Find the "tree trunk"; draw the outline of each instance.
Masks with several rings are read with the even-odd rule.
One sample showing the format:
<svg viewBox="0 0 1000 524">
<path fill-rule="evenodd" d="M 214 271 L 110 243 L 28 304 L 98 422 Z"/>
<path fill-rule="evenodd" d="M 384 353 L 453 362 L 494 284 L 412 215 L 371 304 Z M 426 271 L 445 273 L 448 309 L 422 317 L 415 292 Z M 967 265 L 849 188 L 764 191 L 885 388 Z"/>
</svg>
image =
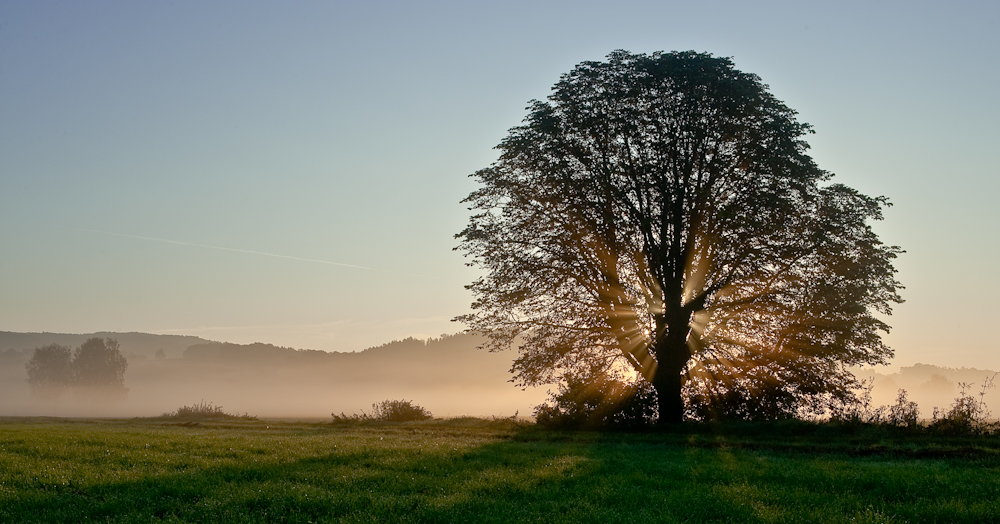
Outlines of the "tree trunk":
<svg viewBox="0 0 1000 524">
<path fill-rule="evenodd" d="M 684 405 L 681 393 L 682 383 L 680 369 L 667 369 L 669 366 L 658 366 L 653 385 L 657 393 L 658 413 L 657 424 L 677 424 L 683 421 Z"/>
<path fill-rule="evenodd" d="M 681 389 L 683 383 L 681 373 L 690 357 L 690 350 L 687 344 L 687 338 L 690 327 L 690 314 L 686 315 L 676 315 L 664 323 L 665 329 L 658 330 L 656 343 L 654 347 L 657 364 L 657 369 L 653 379 L 652 384 L 657 393 L 658 413 L 657 424 L 677 424 L 682 422 L 684 413 L 684 405 Z"/>
</svg>

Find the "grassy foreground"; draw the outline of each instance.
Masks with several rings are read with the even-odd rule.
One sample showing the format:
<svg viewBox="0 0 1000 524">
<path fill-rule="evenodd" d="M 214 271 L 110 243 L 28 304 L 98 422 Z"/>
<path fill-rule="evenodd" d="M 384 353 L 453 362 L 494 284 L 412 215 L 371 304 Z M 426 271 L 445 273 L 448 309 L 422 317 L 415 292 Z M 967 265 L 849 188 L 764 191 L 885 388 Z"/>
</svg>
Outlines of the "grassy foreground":
<svg viewBox="0 0 1000 524">
<path fill-rule="evenodd" d="M 946 438 L 818 426 L 801 423 L 686 427 L 664 432 L 629 434 L 553 432 L 503 421 L 464 419 L 398 424 L 333 425 L 269 421 L 180 422 L 161 419 L 112 420 L 0 419 L 0 522 L 756 522 L 1000 522 L 1000 441 L 996 437 Z"/>
</svg>

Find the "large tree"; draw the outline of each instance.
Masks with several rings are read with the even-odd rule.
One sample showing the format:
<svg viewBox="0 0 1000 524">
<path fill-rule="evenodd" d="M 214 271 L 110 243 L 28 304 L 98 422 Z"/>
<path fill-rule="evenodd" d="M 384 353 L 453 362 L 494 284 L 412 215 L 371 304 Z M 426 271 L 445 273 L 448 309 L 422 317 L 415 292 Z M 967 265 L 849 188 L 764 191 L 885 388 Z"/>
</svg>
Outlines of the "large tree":
<svg viewBox="0 0 1000 524">
<path fill-rule="evenodd" d="M 889 328 L 877 315 L 890 315 L 892 304 L 901 302 L 892 261 L 901 250 L 883 244 L 869 226 L 889 203 L 838 184 L 809 157 L 803 136 L 812 131 L 754 75 L 738 71 L 730 60 L 693 52 L 638 54 L 616 51 L 604 62 L 583 62 L 559 79 L 547 101 L 532 101 L 523 125 L 513 128 L 499 146 L 499 161 L 473 175 L 481 185 L 465 201 L 473 212 L 468 227 L 457 235 L 460 247 L 485 274 L 467 287 L 475 293 L 473 312 L 458 319 L 489 336 L 488 349 L 520 348 L 512 370 L 520 384 L 554 383 L 569 373 L 610 373 L 631 366 L 656 389 L 660 422 L 680 422 L 685 411 L 682 389 L 686 381 L 713 395 L 752 397 L 775 391 L 797 398 L 816 398 L 850 385 L 848 365 L 885 363 L 893 354 L 879 336 Z"/>
</svg>

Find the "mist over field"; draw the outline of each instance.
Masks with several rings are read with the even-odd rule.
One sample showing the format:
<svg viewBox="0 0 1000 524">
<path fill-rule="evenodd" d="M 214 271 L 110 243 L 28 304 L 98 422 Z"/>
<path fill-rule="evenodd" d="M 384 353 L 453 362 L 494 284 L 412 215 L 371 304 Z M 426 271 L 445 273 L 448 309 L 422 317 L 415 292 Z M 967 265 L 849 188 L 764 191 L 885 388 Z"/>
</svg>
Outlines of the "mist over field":
<svg viewBox="0 0 1000 524">
<path fill-rule="evenodd" d="M 405 339 L 354 353 L 336 353 L 279 347 L 266 344 L 241 345 L 217 342 L 189 336 L 124 333 L 65 334 L 0 332 L 0 416 L 121 417 L 153 417 L 201 402 L 210 402 L 230 413 L 263 417 L 328 418 L 332 412 L 349 414 L 369 410 L 373 402 L 390 399 L 407 399 L 423 406 L 439 417 L 531 415 L 533 407 L 547 399 L 547 388 L 530 388 L 524 392 L 508 381 L 513 352 L 491 353 L 477 349 L 480 337 L 464 334 L 427 340 Z M 75 347 L 92 336 L 118 339 L 128 364 L 124 382 L 129 391 L 124 401 L 98 403 L 68 389 L 58 398 L 47 400 L 33 394 L 27 383 L 25 365 L 36 347 L 54 343 Z M 959 393 L 959 382 L 971 384 L 968 392 L 978 394 L 983 383 L 995 371 L 970 368 L 948 368 L 919 364 L 895 371 L 859 370 L 858 377 L 873 380 L 872 398 L 874 406 L 894 404 L 899 389 L 906 389 L 909 399 L 919 404 L 922 418 L 931 418 L 934 406 L 947 410 Z M 994 388 L 986 392 L 985 401 L 1000 411 L 1000 391 Z"/>
<path fill-rule="evenodd" d="M 971 368 L 951 368 L 922 364 L 917 364 L 905 367 L 894 373 L 884 372 L 862 371 L 856 372 L 857 378 L 873 380 L 872 401 L 875 406 L 895 404 L 900 388 L 906 391 L 908 399 L 919 404 L 921 418 L 928 419 L 932 417 L 934 407 L 938 407 L 942 412 L 947 410 L 961 392 L 961 383 L 967 384 L 965 392 L 978 398 L 985 384 L 998 373 L 994 370 Z M 996 387 L 988 387 L 983 398 L 988 408 L 992 407 L 991 420 L 997 418 L 1000 413 L 1000 390 Z"/>
<path fill-rule="evenodd" d="M 471 335 L 456 335 L 427 340 L 405 339 L 355 353 L 336 353 L 286 348 L 265 344 L 242 345 L 214 342 L 194 337 L 132 333 L 99 333 L 87 335 L 5 333 L 0 333 L 0 416 L 123 417 L 155 416 L 204 401 L 222 407 L 226 412 L 264 417 L 329 418 L 331 413 L 368 411 L 374 402 L 390 399 L 407 399 L 428 409 L 437 417 L 530 415 L 532 407 L 547 398 L 545 389 L 521 390 L 508 381 L 512 353 L 490 353 L 476 349 L 480 339 Z M 116 338 L 128 362 L 124 385 L 129 389 L 126 399 L 116 402 L 94 402 L 68 389 L 56 400 L 44 400 L 33 394 L 27 383 L 25 366 L 35 347 L 55 343 L 75 347 L 92 336 Z"/>
</svg>

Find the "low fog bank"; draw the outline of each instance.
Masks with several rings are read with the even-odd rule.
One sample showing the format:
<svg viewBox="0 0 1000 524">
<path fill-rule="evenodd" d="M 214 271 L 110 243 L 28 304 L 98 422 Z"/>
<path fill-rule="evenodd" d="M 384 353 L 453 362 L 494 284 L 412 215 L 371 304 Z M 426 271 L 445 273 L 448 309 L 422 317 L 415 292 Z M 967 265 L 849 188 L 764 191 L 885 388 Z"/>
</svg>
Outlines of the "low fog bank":
<svg viewBox="0 0 1000 524">
<path fill-rule="evenodd" d="M 908 400 L 918 403 L 921 418 L 928 419 L 932 417 L 934 406 L 943 412 L 950 408 L 961 392 L 960 383 L 967 384 L 966 392 L 978 398 L 984 384 L 998 372 L 992 370 L 969 368 L 949 368 L 923 364 L 916 365 L 901 368 L 899 372 L 888 374 L 869 371 L 856 373 L 859 379 L 873 380 L 872 399 L 874 406 L 895 404 L 899 389 L 906 390 Z M 1000 389 L 996 387 L 986 390 L 984 398 L 988 408 L 992 411 L 990 419 L 996 419 L 1000 414 Z"/>
<path fill-rule="evenodd" d="M 0 416 L 59 416 L 114 417 L 155 416 L 204 401 L 221 407 L 229 413 L 269 417 L 329 418 L 331 412 L 350 414 L 369 410 L 373 402 L 390 399 L 412 400 L 439 417 L 532 415 L 533 407 L 547 399 L 546 388 L 522 391 L 508 381 L 513 352 L 489 353 L 475 348 L 482 339 L 465 333 L 426 341 L 406 339 L 356 353 L 334 353 L 278 347 L 266 344 L 241 345 L 215 342 L 195 337 L 133 333 L 100 333 L 85 335 L 0 332 Z M 75 347 L 92 337 L 116 338 L 128 362 L 124 383 L 129 390 L 124 400 L 100 403 L 68 389 L 56 400 L 44 400 L 33 394 L 27 383 L 25 365 L 36 347 L 54 343 Z M 916 363 L 895 373 L 857 372 L 859 378 L 872 380 L 873 406 L 894 404 L 899 389 L 906 389 L 909 399 L 918 403 L 921 418 L 930 419 L 934 406 L 946 411 L 960 393 L 959 382 L 971 384 L 966 392 L 977 395 L 984 381 L 995 374 L 993 370 L 941 367 Z M 1000 415 L 1000 390 L 993 388 L 984 395 L 987 405 L 993 407 L 993 419 Z"/>
<path fill-rule="evenodd" d="M 155 338 L 168 336 L 131 334 L 133 341 L 114 333 L 95 335 L 116 338 L 129 362 L 124 381 L 129 393 L 123 401 L 98 403 L 68 389 L 57 399 L 42 399 L 27 386 L 25 366 L 35 347 L 51 343 L 74 344 L 67 340 L 32 337 L 30 347 L 13 348 L 4 344 L 4 333 L 0 333 L 0 416 L 53 416 L 116 417 L 155 416 L 204 401 L 222 407 L 226 412 L 264 417 L 329 417 L 331 413 L 369 411 L 372 403 L 388 399 L 407 399 L 425 407 L 438 417 L 467 416 L 530 416 L 533 407 L 547 398 L 545 389 L 520 390 L 508 381 L 513 352 L 493 353 L 475 349 L 481 339 L 472 335 L 453 335 L 427 341 L 406 339 L 356 353 L 333 353 L 277 347 L 265 344 L 237 345 L 197 339 L 182 352 L 163 343 L 184 341 Z M 71 335 L 85 340 L 91 335 Z"/>
</svg>

